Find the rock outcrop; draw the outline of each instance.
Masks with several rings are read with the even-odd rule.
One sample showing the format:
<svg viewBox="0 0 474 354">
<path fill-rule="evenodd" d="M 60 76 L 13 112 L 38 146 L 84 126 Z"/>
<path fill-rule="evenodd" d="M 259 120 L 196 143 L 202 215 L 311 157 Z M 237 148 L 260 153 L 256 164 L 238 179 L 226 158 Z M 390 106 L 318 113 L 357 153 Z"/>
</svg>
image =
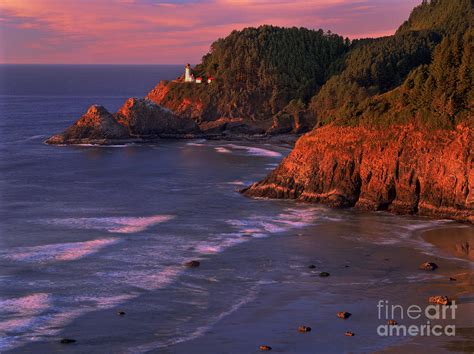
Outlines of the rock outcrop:
<svg viewBox="0 0 474 354">
<path fill-rule="evenodd" d="M 148 99 L 129 98 L 116 114 L 112 115 L 104 107 L 96 105 L 91 106 L 85 114 L 70 127 L 66 129 L 63 133 L 55 135 L 49 138 L 45 143 L 52 144 L 109 144 L 126 142 L 131 141 L 145 141 L 156 138 L 165 137 L 176 137 L 180 138 L 190 134 L 200 134 L 199 128 L 194 121 L 188 118 L 179 117 L 167 109 L 160 106 Z"/>
<path fill-rule="evenodd" d="M 203 98 L 209 94 L 208 86 L 206 83 L 199 86 L 193 83 L 185 83 L 178 80 L 172 81 L 161 80 L 147 95 L 146 98 L 161 106 L 166 107 L 180 117 L 189 118 L 199 123 L 205 121 L 211 121 L 220 118 L 215 106 L 211 104 L 209 98 L 205 102 Z"/>
<path fill-rule="evenodd" d="M 114 116 L 119 123 L 128 129 L 130 136 L 135 137 L 150 137 L 170 135 L 175 135 L 195 133 L 199 133 L 200 131 L 196 123 L 191 119 L 183 117 L 179 117 L 169 110 L 159 105 L 148 99 L 129 98 Z"/>
<path fill-rule="evenodd" d="M 130 137 L 126 128 L 117 122 L 113 115 L 108 112 L 103 106 L 97 105 L 92 105 L 85 114 L 70 127 L 60 134 L 54 135 L 46 141 L 49 144 L 81 144 L 107 142 L 118 140 L 122 140 L 130 138 Z"/>
<path fill-rule="evenodd" d="M 443 217 L 474 222 L 474 157 L 473 152 L 474 129 L 464 126 L 459 126 L 453 130 L 421 131 L 409 125 L 389 127 L 390 129 L 369 129 L 361 127 L 347 127 L 327 126 L 313 130 L 298 140 L 294 149 L 286 159 L 263 181 L 256 183 L 242 191 L 245 195 L 253 197 L 286 198 L 323 203 L 336 207 L 354 207 L 370 210 L 385 210 L 402 214 L 414 214 L 438 217 Z"/>
</svg>

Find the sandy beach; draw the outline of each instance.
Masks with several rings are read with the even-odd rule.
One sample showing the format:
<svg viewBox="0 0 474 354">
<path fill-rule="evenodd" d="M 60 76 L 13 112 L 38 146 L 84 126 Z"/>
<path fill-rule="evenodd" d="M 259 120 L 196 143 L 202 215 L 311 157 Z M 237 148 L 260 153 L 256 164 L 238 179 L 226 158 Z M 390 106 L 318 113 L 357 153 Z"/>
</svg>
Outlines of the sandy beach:
<svg viewBox="0 0 474 354">
<path fill-rule="evenodd" d="M 176 296 L 173 301 L 202 301 L 197 289 L 201 286 L 209 288 L 206 298 L 222 295 L 222 299 L 229 302 L 226 310 L 200 326 L 199 311 L 207 312 L 218 304 L 207 303 L 196 313 L 190 308 L 188 328 L 182 327 L 182 337 L 166 342 L 159 339 L 165 333 L 176 328 L 164 328 L 161 324 L 177 314 L 167 310 L 162 301 L 173 291 L 173 287 L 145 295 L 121 307 L 128 313 L 124 318 L 118 318 L 113 310 L 99 311 L 83 316 L 68 326 L 62 333 L 63 337 L 74 336 L 80 344 L 67 347 L 68 353 L 84 353 L 90 348 L 101 348 L 105 353 L 110 345 L 119 346 L 120 338 L 106 335 L 112 329 L 118 333 L 137 332 L 126 337 L 127 347 L 121 353 L 258 353 L 260 345 L 269 345 L 274 353 L 331 353 L 354 352 L 415 353 L 428 350 L 432 353 L 459 352 L 471 352 L 474 348 L 472 315 L 474 310 L 472 263 L 465 259 L 453 257 L 424 241 L 425 237 L 443 238 L 445 244 L 459 232 L 470 237 L 474 231 L 472 226 L 448 222 L 441 225 L 427 223 L 423 229 L 410 231 L 402 238 L 389 240 L 385 237 L 356 237 L 358 227 L 368 227 L 370 223 L 383 221 L 387 226 L 394 225 L 402 219 L 384 213 L 355 215 L 360 224 L 354 224 L 355 216 L 348 211 L 342 211 L 340 215 L 353 221 L 310 226 L 297 231 L 241 244 L 220 254 L 201 258 L 201 267 L 187 271 L 181 278 L 181 282 L 193 282 L 194 293 L 189 287 L 182 297 Z M 377 304 L 382 300 L 407 308 L 411 305 L 428 306 L 428 296 L 445 295 L 456 301 L 457 307 L 454 319 L 431 321 L 431 324 L 455 325 L 457 336 L 392 336 L 380 337 L 376 327 L 386 324 L 387 318 L 379 318 Z M 62 348 L 56 341 L 34 343 L 15 352 L 47 353 Z M 399 317 L 398 312 L 394 319 L 402 325 L 424 325 L 427 319 L 414 320 Z M 419 265 L 425 261 L 434 262 L 440 267 L 436 270 L 428 272 L 419 269 Z M 226 293 L 237 289 L 234 298 L 228 298 L 219 285 L 227 281 Z M 352 315 L 345 320 L 337 317 L 338 311 L 347 311 Z M 302 325 L 312 327 L 310 332 L 300 333 L 297 328 Z M 321 277 L 320 272 L 328 272 L 331 276 Z M 344 335 L 348 331 L 355 333 L 352 337 Z M 251 278 L 260 279 L 256 284 Z M 156 328 L 151 333 L 147 328 Z"/>
</svg>

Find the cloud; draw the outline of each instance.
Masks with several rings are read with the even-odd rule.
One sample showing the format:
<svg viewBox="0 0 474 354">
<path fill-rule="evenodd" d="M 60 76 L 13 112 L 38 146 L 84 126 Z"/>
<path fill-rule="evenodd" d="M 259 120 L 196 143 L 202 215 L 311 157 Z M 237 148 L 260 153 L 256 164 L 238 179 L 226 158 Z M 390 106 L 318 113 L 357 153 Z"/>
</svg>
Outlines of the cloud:
<svg viewBox="0 0 474 354">
<path fill-rule="evenodd" d="M 393 33 L 397 26 L 407 17 L 410 10 L 420 0 L 363 0 L 359 1 L 339 0 L 208 0 L 201 1 L 192 0 L 0 0 L 0 62 L 27 63 L 31 62 L 52 63 L 171 63 L 198 62 L 214 40 L 225 36 L 234 29 L 269 24 L 284 26 L 303 26 L 311 28 L 321 28 L 354 38 Z"/>
</svg>

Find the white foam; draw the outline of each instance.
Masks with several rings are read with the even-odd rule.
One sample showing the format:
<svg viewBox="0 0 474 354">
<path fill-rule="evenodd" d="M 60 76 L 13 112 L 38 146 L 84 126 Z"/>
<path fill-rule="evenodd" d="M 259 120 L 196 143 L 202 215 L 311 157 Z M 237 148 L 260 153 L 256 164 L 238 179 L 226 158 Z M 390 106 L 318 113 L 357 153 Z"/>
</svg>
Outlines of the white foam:
<svg viewBox="0 0 474 354">
<path fill-rule="evenodd" d="M 187 146 L 204 146 L 206 141 L 205 139 L 199 139 L 186 143 Z"/>
<path fill-rule="evenodd" d="M 60 225 L 72 228 L 84 229 L 103 230 L 113 233 L 125 233 L 127 234 L 141 232 L 155 225 L 166 222 L 174 218 L 176 216 L 168 215 L 153 215 L 155 216 L 141 217 L 110 217 L 88 218 L 75 218 L 53 219 L 47 221 L 47 223 Z"/>
<path fill-rule="evenodd" d="M 237 145 L 235 144 L 228 144 L 227 147 L 238 150 L 245 150 L 249 155 L 256 156 L 260 156 L 278 158 L 282 157 L 282 154 L 278 152 L 266 149 L 254 147 Z"/>
<path fill-rule="evenodd" d="M 38 320 L 38 316 L 50 307 L 50 295 L 43 293 L 38 293 L 16 298 L 0 298 L 0 316 L 3 317 L 7 316 L 10 318 L 0 322 L 0 333 L 9 333 L 8 337 L 3 335 L 0 338 L 0 353 L 17 345 L 18 341 L 17 336 L 29 330 Z"/>
<path fill-rule="evenodd" d="M 186 247 L 192 246 L 196 254 L 192 259 L 197 259 L 204 254 L 215 254 L 254 238 L 267 237 L 273 234 L 305 226 L 318 217 L 318 210 L 314 208 L 288 208 L 280 215 L 255 215 L 243 220 L 227 220 L 226 223 L 234 229 L 230 232 L 217 234 L 204 241 L 187 240 Z M 83 314 L 100 309 L 111 308 L 136 297 L 138 293 L 119 295 L 101 294 L 97 297 L 82 295 L 67 301 L 76 305 L 72 308 L 68 304 L 64 309 L 56 305 L 52 314 L 43 314 L 48 304 L 40 306 L 40 310 L 32 315 L 29 321 L 22 324 L 23 328 L 31 328 L 16 337 L 10 337 L 4 343 L 4 348 L 11 348 L 39 338 L 31 337 L 33 335 L 55 335 L 61 331 L 64 326 Z M 144 290 L 151 291 L 163 288 L 174 282 L 186 269 L 180 264 L 185 260 L 170 256 L 167 244 L 160 243 L 155 246 L 151 245 L 136 253 L 128 254 L 129 261 L 133 263 L 140 255 L 141 262 L 151 254 L 169 255 L 169 260 L 173 265 L 160 268 L 152 264 L 148 266 L 108 272 L 100 270 L 94 275 L 102 279 L 106 278 L 112 283 L 124 283 Z M 106 246 L 123 240 L 118 238 L 110 238 L 82 242 L 20 248 L 9 252 L 17 260 L 32 262 L 79 259 L 99 250 Z M 153 217 L 143 218 L 95 218 L 57 219 L 52 222 L 75 228 L 87 228 L 117 232 L 136 232 L 157 223 L 169 220 L 171 216 L 158 215 Z M 134 348 L 133 352 L 145 351 L 165 347 L 199 337 L 211 329 L 217 322 L 251 300 L 256 294 L 256 287 L 251 293 L 234 304 L 226 311 L 212 318 L 203 326 L 198 328 L 188 336 L 173 338 L 165 342 L 151 343 L 138 348 Z M 113 252 L 103 257 L 118 257 Z M 172 247 L 183 243 L 175 240 Z"/>
<path fill-rule="evenodd" d="M 226 182 L 226 184 L 230 185 L 234 185 L 241 186 L 246 184 L 242 181 L 232 181 L 230 182 Z"/>
<path fill-rule="evenodd" d="M 220 153 L 225 153 L 227 154 L 232 152 L 230 150 L 223 147 L 215 147 L 215 150 Z"/>
<path fill-rule="evenodd" d="M 151 291 L 166 287 L 170 284 L 180 275 L 184 268 L 180 266 L 169 266 L 159 270 L 152 268 L 148 270 L 127 270 L 106 274 L 107 278 L 115 281 L 121 284 L 125 283 L 131 286 Z"/>
<path fill-rule="evenodd" d="M 74 146 L 86 147 L 105 148 L 123 148 L 128 147 L 136 144 L 131 143 L 123 144 L 112 144 L 108 145 L 100 144 L 92 144 L 88 143 L 90 144 L 74 144 Z"/>
<path fill-rule="evenodd" d="M 49 294 L 34 294 L 23 298 L 15 299 L 0 300 L 0 314 L 2 314 L 5 302 L 7 310 L 13 306 L 19 311 L 17 316 L 10 320 L 0 323 L 0 332 L 8 332 L 10 336 L 0 337 L 0 352 L 18 347 L 28 342 L 34 342 L 45 336 L 54 336 L 59 334 L 65 326 L 77 318 L 85 314 L 95 311 L 113 308 L 119 304 L 136 297 L 138 295 L 130 294 L 126 294 L 111 296 L 102 296 L 98 297 L 88 296 L 80 296 L 68 300 L 75 304 L 75 308 L 52 307 L 52 296 Z M 50 313 L 45 312 L 49 309 Z M 10 335 L 13 333 L 17 335 Z"/>
<path fill-rule="evenodd" d="M 0 258 L 31 263 L 39 263 L 55 261 L 70 261 L 77 260 L 98 252 L 100 250 L 105 247 L 116 243 L 120 241 L 119 239 L 108 238 L 106 239 L 98 239 L 89 241 L 81 242 L 62 243 L 28 247 L 22 247 L 10 248 L 8 252 L 2 251 L 0 254 Z"/>
</svg>

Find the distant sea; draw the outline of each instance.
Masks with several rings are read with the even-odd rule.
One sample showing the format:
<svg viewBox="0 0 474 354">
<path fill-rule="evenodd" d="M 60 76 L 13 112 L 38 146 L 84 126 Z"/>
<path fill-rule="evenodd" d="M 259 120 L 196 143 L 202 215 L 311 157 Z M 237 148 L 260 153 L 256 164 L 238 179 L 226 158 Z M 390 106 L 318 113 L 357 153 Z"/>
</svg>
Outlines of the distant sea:
<svg viewBox="0 0 474 354">
<path fill-rule="evenodd" d="M 333 245 L 350 245 L 365 252 L 365 247 L 393 246 L 412 241 L 414 247 L 426 247 L 418 240 L 409 241 L 414 230 L 437 227 L 439 222 L 383 215 L 356 213 L 285 201 L 251 200 L 239 195 L 238 190 L 262 178 L 289 153 L 288 147 L 237 142 L 165 141 L 158 144 L 102 147 L 84 146 L 57 147 L 43 144 L 46 137 L 63 130 L 83 114 L 91 104 L 101 104 L 114 113 L 128 97 L 142 97 L 162 79 L 172 79 L 181 74 L 183 65 L 164 66 L 0 65 L 0 352 L 50 353 L 65 350 L 57 341 L 64 337 L 78 339 L 68 350 L 77 353 L 137 353 L 146 352 L 245 353 L 257 349 L 261 339 L 281 336 L 264 325 L 253 323 L 250 316 L 231 322 L 235 315 L 245 316 L 248 309 L 264 308 L 268 298 L 263 294 L 274 286 L 297 290 L 301 280 L 315 282 L 306 266 L 312 262 L 321 270 L 340 269 L 349 256 L 340 257 Z M 371 340 L 353 340 L 351 348 L 358 350 L 378 349 L 391 342 L 379 342 L 368 325 L 358 333 L 366 332 Z M 335 288 L 321 288 L 313 296 L 316 303 L 333 292 L 336 299 L 347 278 L 330 278 Z M 368 265 L 354 283 L 370 281 L 380 260 L 363 257 Z M 211 336 L 224 323 L 235 323 L 234 339 Z M 364 306 L 364 292 L 378 282 L 352 289 L 358 306 Z M 291 320 L 291 309 L 282 323 L 292 336 L 299 321 Z M 187 269 L 181 265 L 188 260 L 200 260 L 201 268 Z M 212 341 L 210 346 L 193 346 L 199 339 Z M 334 348 L 343 350 L 345 344 L 334 339 Z M 333 348 L 323 341 L 314 348 Z M 265 319 L 271 309 L 266 309 L 258 319 Z M 317 246 L 303 242 L 319 242 L 333 240 Z M 118 316 L 116 311 L 125 311 L 125 316 Z M 378 273 L 380 282 L 387 277 Z M 245 328 L 237 326 L 247 320 Z"/>
</svg>

